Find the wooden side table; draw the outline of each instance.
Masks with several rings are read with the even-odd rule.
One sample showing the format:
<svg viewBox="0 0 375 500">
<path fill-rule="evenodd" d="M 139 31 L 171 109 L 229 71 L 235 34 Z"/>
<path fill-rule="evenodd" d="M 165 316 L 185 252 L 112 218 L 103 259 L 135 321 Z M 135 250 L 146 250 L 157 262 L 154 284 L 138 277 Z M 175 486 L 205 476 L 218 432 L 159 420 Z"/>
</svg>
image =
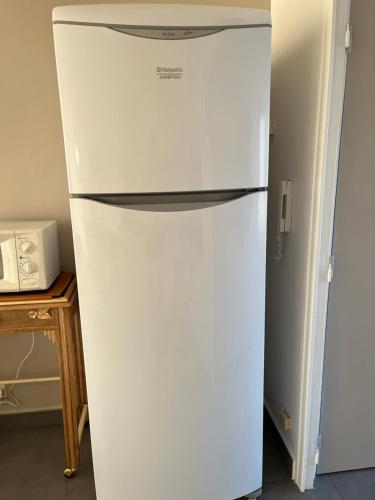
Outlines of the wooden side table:
<svg viewBox="0 0 375 500">
<path fill-rule="evenodd" d="M 53 342 L 57 343 L 63 416 L 66 462 L 67 466 L 64 472 L 65 477 L 70 477 L 79 469 L 80 449 L 80 444 L 85 423 L 88 417 L 87 397 L 83 355 L 76 279 L 73 273 L 62 273 L 47 291 L 0 294 L 0 334 L 12 334 L 30 332 L 42 332 Z"/>
</svg>

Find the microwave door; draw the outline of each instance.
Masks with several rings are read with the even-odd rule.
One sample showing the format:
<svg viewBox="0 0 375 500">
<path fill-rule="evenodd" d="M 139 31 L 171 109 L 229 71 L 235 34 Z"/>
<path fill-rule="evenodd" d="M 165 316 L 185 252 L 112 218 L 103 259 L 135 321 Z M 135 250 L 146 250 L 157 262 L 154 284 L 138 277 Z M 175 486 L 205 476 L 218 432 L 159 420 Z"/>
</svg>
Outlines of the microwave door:
<svg viewBox="0 0 375 500">
<path fill-rule="evenodd" d="M 0 233 L 0 292 L 18 292 L 20 288 L 19 281 L 16 247 L 14 232 L 10 232 L 6 233 Z"/>
</svg>

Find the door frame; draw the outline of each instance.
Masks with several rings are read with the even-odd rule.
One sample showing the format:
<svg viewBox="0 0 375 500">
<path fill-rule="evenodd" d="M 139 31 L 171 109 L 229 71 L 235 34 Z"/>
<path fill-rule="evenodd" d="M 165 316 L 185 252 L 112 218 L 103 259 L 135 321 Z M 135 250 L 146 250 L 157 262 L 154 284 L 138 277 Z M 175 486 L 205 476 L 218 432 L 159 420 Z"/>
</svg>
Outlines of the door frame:
<svg viewBox="0 0 375 500">
<path fill-rule="evenodd" d="M 319 440 L 324 352 L 329 286 L 328 273 L 332 244 L 340 144 L 346 78 L 347 52 L 345 45 L 345 30 L 350 21 L 350 0 L 332 0 L 329 7 L 331 16 L 327 16 L 327 23 L 323 45 L 326 49 L 325 54 L 322 58 L 320 94 L 320 106 L 317 119 L 318 132 L 315 147 L 315 170 L 312 187 L 313 193 L 308 266 L 307 273 L 307 296 L 304 327 L 303 364 L 301 391 L 300 421 L 298 432 L 298 443 L 293 478 L 301 491 L 313 488 L 319 451 Z"/>
</svg>

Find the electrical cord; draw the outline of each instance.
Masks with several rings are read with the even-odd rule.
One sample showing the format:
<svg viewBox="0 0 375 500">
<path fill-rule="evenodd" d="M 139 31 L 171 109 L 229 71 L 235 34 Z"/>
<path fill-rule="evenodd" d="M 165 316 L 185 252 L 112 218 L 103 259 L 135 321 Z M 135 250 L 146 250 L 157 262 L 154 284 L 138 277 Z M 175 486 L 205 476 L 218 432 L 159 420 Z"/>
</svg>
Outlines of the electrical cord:
<svg viewBox="0 0 375 500">
<path fill-rule="evenodd" d="M 18 380 L 22 367 L 28 358 L 29 358 L 33 351 L 35 346 L 35 334 L 33 331 L 32 336 L 32 343 L 30 348 L 28 352 L 24 358 L 23 358 L 18 367 L 17 370 L 16 374 L 14 378 L 16 380 Z M 6 401 L 11 405 L 16 407 L 20 405 L 20 402 L 12 392 L 15 384 L 12 384 L 8 392 L 8 397 L 11 397 L 14 401 L 14 402 L 7 400 Z"/>
<path fill-rule="evenodd" d="M 13 393 L 9 391 L 7 396 L 12 398 L 13 400 L 14 401 L 9 401 L 9 398 L 7 401 L 11 403 L 16 407 L 19 407 L 21 403 L 20 402 Z"/>
</svg>

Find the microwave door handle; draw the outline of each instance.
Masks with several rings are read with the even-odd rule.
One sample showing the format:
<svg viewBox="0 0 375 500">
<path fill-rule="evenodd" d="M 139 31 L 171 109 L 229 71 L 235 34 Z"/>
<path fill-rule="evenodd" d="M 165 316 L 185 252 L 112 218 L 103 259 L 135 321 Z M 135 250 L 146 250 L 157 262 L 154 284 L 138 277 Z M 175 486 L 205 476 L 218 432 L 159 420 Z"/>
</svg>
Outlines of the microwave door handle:
<svg viewBox="0 0 375 500">
<path fill-rule="evenodd" d="M 19 280 L 18 264 L 16 246 L 16 242 L 14 233 L 9 233 L 5 234 L 0 234 L 0 258 L 1 262 L 0 269 L 0 292 L 8 292 L 19 291 L 20 287 Z"/>
</svg>

